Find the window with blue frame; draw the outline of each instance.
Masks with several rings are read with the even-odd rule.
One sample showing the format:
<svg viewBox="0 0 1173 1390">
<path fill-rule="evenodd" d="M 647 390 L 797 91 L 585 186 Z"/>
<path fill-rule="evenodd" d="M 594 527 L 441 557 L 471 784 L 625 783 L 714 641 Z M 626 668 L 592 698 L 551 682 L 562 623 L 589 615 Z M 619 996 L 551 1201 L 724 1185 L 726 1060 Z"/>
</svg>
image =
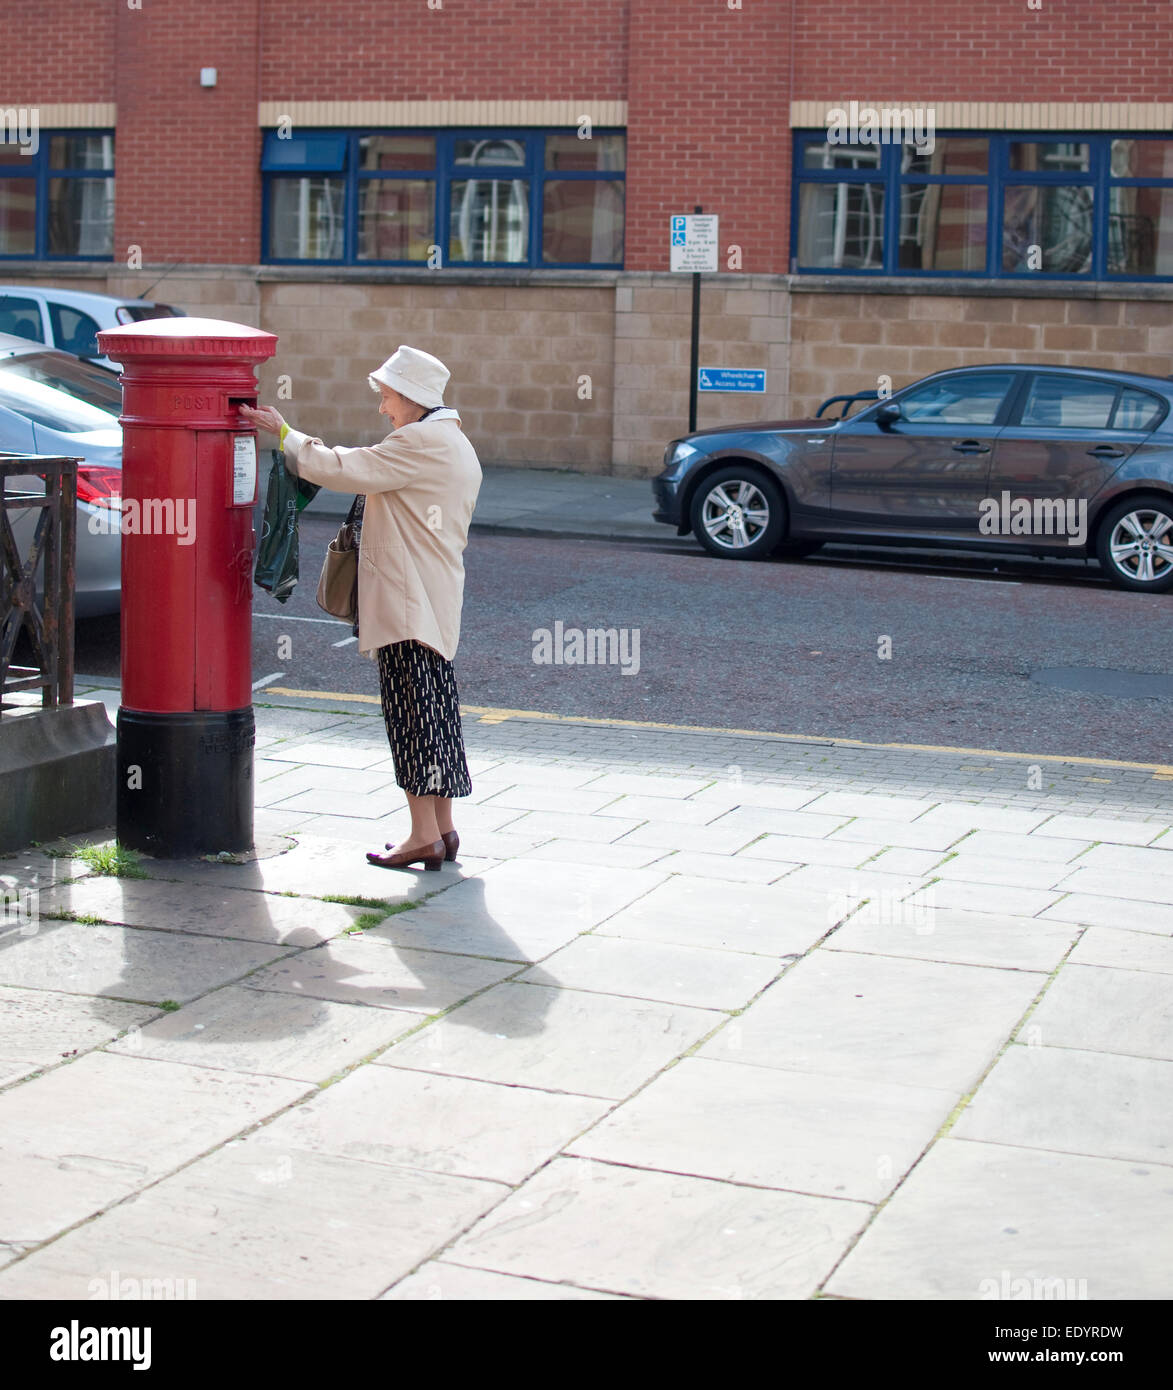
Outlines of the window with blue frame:
<svg viewBox="0 0 1173 1390">
<path fill-rule="evenodd" d="M 589 139 L 565 132 L 483 131 L 399 131 L 296 134 L 284 139 L 278 131 L 266 133 L 262 166 L 265 182 L 263 236 L 265 260 L 373 264 L 496 266 L 621 266 L 624 253 L 625 135 L 618 132 L 594 132 Z"/>
<path fill-rule="evenodd" d="M 111 259 L 113 252 L 114 182 L 114 131 L 39 132 L 35 152 L 30 141 L 27 150 L 16 141 L 0 142 L 0 258 L 28 258 Z"/>
<path fill-rule="evenodd" d="M 1028 276 L 1173 279 L 1173 140 L 1157 136 L 1133 136 L 962 132 L 937 134 L 931 149 L 908 143 L 831 144 L 824 130 L 797 134 L 792 214 L 792 262 L 798 272 L 860 273 L 1019 278 Z"/>
</svg>

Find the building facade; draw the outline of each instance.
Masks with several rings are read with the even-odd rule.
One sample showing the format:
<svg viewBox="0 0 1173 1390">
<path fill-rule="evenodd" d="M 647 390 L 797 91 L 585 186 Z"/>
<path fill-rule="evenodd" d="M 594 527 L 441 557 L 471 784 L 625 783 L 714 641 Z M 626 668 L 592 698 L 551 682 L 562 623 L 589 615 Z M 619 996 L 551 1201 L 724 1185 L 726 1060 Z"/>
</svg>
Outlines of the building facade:
<svg viewBox="0 0 1173 1390">
<path fill-rule="evenodd" d="M 0 123 L 0 279 L 160 298 L 198 314 L 252 323 L 280 335 L 278 357 L 262 370 L 262 392 L 300 426 L 332 442 L 369 442 L 382 434 L 365 375 L 404 341 L 439 355 L 453 370 L 449 395 L 485 461 L 631 475 L 655 473 L 666 443 L 688 427 L 690 277 L 669 272 L 670 217 L 700 208 L 719 217 L 719 270 L 703 276 L 700 365 L 765 371 L 765 393 L 701 392 L 697 424 L 802 416 L 832 394 L 897 387 L 940 367 L 1015 360 L 1173 372 L 1173 94 L 1167 76 L 1173 43 L 1169 0 L 945 0 L 917 9 L 878 0 L 462 0 L 45 0 L 6 16 Z"/>
</svg>

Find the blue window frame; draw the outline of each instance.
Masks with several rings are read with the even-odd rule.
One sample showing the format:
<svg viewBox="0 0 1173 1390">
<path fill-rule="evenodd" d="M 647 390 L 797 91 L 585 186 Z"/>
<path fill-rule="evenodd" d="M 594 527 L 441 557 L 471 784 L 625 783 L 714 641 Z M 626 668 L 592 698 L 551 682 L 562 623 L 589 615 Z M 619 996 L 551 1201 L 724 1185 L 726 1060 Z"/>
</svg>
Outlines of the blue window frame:
<svg viewBox="0 0 1173 1390">
<path fill-rule="evenodd" d="M 791 266 L 798 273 L 944 276 L 962 278 L 1001 278 L 1173 280 L 1173 139 L 1157 135 L 1044 132 L 945 131 L 936 135 L 934 150 L 923 153 L 910 144 L 831 145 L 823 130 L 796 133 L 791 216 Z"/>
<path fill-rule="evenodd" d="M 600 129 L 584 140 L 574 130 L 422 129 L 379 129 L 344 132 L 309 131 L 283 139 L 277 131 L 266 132 L 261 165 L 265 183 L 262 222 L 262 259 L 268 263 L 293 263 L 533 267 L 622 267 L 626 137 L 622 131 Z"/>
<path fill-rule="evenodd" d="M 0 259 L 28 259 L 109 260 L 113 255 L 114 177 L 114 130 L 38 131 L 35 151 L 25 152 L 17 141 L 0 142 Z"/>
</svg>

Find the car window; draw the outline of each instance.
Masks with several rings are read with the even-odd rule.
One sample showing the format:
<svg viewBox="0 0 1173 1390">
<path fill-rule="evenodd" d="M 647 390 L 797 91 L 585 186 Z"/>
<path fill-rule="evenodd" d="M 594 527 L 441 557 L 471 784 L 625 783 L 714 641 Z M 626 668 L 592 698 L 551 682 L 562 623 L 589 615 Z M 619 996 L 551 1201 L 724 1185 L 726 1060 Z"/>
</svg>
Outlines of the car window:
<svg viewBox="0 0 1173 1390">
<path fill-rule="evenodd" d="M 179 316 L 172 306 L 161 304 L 152 304 L 134 303 L 119 305 L 116 311 L 116 318 L 120 324 L 125 324 L 159 318 L 175 316 Z"/>
<path fill-rule="evenodd" d="M 1110 427 L 1119 430 L 1148 431 L 1155 427 L 1163 413 L 1163 405 L 1159 398 L 1139 389 L 1125 388 L 1122 392 Z"/>
<path fill-rule="evenodd" d="M 898 398 L 902 417 L 907 422 L 982 425 L 993 424 L 1013 379 L 1011 373 L 990 373 L 954 377 L 928 383 Z"/>
<path fill-rule="evenodd" d="M 88 314 L 66 305 L 49 302 L 49 310 L 55 346 L 59 349 L 82 357 L 90 357 L 99 355 L 96 337 L 99 327 L 97 321 Z"/>
<path fill-rule="evenodd" d="M 43 342 L 42 321 L 39 304 L 35 300 L 5 295 L 0 297 L 0 332 L 18 336 L 34 342 Z"/>
<path fill-rule="evenodd" d="M 1118 389 L 1113 385 L 1088 379 L 1040 375 L 1035 378 L 1023 409 L 1021 422 L 1023 426 L 1100 429 L 1107 428 Z"/>
<path fill-rule="evenodd" d="M 102 369 L 56 353 L 27 353 L 0 360 L 0 403 L 46 427 L 69 431 L 105 429 L 116 425 L 121 408 L 121 381 Z"/>
</svg>

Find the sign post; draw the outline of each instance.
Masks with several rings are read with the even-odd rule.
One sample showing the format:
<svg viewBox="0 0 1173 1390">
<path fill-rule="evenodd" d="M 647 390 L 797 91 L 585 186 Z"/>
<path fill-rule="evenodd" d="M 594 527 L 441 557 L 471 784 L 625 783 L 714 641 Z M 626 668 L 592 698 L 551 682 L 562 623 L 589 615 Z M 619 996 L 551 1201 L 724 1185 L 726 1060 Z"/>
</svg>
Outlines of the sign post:
<svg viewBox="0 0 1173 1390">
<path fill-rule="evenodd" d="M 697 205 L 692 216 L 676 215 L 671 216 L 670 267 L 671 272 L 686 272 L 692 274 L 692 304 L 689 407 L 689 433 L 696 430 L 698 382 L 700 305 L 700 280 L 702 271 L 716 271 L 718 267 L 718 217 L 714 215 L 701 216 L 702 208 Z"/>
</svg>

